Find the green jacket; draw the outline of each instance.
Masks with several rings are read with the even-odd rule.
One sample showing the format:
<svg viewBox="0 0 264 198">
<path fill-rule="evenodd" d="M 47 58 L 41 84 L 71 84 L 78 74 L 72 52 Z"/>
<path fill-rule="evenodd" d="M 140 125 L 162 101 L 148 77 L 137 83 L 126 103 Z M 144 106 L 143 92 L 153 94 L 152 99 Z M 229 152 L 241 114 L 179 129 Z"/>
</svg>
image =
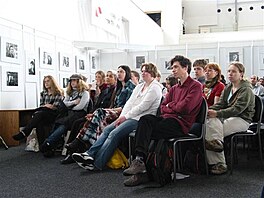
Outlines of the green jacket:
<svg viewBox="0 0 264 198">
<path fill-rule="evenodd" d="M 222 118 L 236 117 L 240 117 L 246 121 L 250 123 L 251 122 L 255 112 L 254 107 L 255 109 L 255 96 L 252 90 L 251 84 L 248 81 L 242 80 L 240 84 L 240 86 L 237 90 L 232 96 L 228 103 L 228 97 L 232 88 L 232 84 L 227 85 L 221 94 L 219 102 L 218 102 L 209 108 L 217 111 L 217 117 Z"/>
</svg>

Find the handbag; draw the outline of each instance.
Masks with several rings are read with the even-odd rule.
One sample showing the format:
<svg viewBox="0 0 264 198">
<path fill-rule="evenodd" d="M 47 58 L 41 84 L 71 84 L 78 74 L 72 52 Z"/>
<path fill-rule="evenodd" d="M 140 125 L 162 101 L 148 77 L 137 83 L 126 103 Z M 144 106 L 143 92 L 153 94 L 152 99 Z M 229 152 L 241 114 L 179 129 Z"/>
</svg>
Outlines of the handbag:
<svg viewBox="0 0 264 198">
<path fill-rule="evenodd" d="M 128 161 L 127 159 L 121 150 L 117 148 L 114 153 L 110 160 L 108 161 L 107 166 L 112 169 L 118 169 L 122 168 L 123 169 L 128 167 Z"/>
</svg>

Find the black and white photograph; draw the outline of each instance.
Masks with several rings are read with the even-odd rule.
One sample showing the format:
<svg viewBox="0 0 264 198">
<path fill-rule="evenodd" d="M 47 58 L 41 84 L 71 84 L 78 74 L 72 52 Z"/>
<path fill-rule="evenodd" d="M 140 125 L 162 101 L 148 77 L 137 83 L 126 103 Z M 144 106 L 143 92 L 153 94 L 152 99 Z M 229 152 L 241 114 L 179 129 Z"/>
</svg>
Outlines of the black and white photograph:
<svg viewBox="0 0 264 198">
<path fill-rule="evenodd" d="M 96 69 L 96 57 L 94 56 L 91 57 L 91 64 L 92 62 L 91 66 L 93 66 L 90 68 L 95 69 Z"/>
<path fill-rule="evenodd" d="M 136 56 L 136 69 L 140 69 L 142 64 L 145 63 L 145 56 Z"/>
<path fill-rule="evenodd" d="M 64 52 L 59 52 L 59 65 L 60 71 L 67 71 L 71 72 L 69 71 L 73 72 L 73 59 L 70 53 Z"/>
<path fill-rule="evenodd" d="M 63 78 L 63 84 L 62 82 L 63 88 L 67 88 L 69 80 L 69 78 Z"/>
<path fill-rule="evenodd" d="M 16 64 L 20 64 L 20 60 L 21 52 L 20 47 L 21 49 L 21 45 L 19 41 L 2 37 L 1 38 L 1 61 L 6 62 L 14 63 Z"/>
<path fill-rule="evenodd" d="M 35 63 L 35 59 L 31 59 L 29 62 L 28 67 L 28 74 L 31 75 L 36 75 L 36 68 Z"/>
<path fill-rule="evenodd" d="M 17 59 L 18 59 L 18 45 L 12 43 L 6 42 L 6 57 Z"/>
<path fill-rule="evenodd" d="M 9 92 L 16 91 L 21 91 L 22 89 L 22 73 L 20 68 L 12 67 L 6 67 L 2 66 L 2 74 L 1 72 L 2 80 L 2 91 L 11 91 Z"/>
<path fill-rule="evenodd" d="M 89 59 L 88 63 L 89 63 L 90 72 L 94 74 L 98 69 L 99 61 L 99 54 L 97 50 L 90 50 L 89 53 Z"/>
<path fill-rule="evenodd" d="M 7 72 L 6 75 L 7 75 L 6 78 L 6 86 L 18 86 L 18 72 Z"/>
<path fill-rule="evenodd" d="M 85 67 L 84 60 L 81 60 L 80 58 L 79 63 L 79 70 L 85 70 Z"/>
<path fill-rule="evenodd" d="M 63 56 L 63 61 L 62 66 L 67 67 L 69 67 L 69 57 L 67 57 Z"/>
<path fill-rule="evenodd" d="M 53 51 L 50 49 L 40 48 L 39 50 L 40 66 L 41 68 L 50 69 L 54 69 L 55 57 Z"/>
<path fill-rule="evenodd" d="M 171 69 L 170 65 L 170 61 L 165 61 L 164 65 L 165 67 L 165 69 L 170 70 Z"/>
<path fill-rule="evenodd" d="M 229 52 L 229 62 L 239 61 L 239 52 Z"/>
</svg>

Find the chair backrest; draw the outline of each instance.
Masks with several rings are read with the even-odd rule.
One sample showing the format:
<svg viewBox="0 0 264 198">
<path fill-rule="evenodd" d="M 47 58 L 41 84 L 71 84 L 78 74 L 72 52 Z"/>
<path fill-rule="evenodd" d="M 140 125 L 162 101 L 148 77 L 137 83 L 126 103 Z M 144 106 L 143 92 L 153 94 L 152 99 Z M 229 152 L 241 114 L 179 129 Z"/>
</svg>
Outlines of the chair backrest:
<svg viewBox="0 0 264 198">
<path fill-rule="evenodd" d="M 195 134 L 193 135 L 201 137 L 203 136 L 205 132 L 204 132 L 206 127 L 206 123 L 208 108 L 207 103 L 205 98 L 203 98 L 199 113 L 198 114 L 196 118 L 196 120 L 194 124 L 192 126 L 189 132 L 189 136 L 191 134 Z"/>
<path fill-rule="evenodd" d="M 195 120 L 196 123 L 204 124 L 206 120 L 207 116 L 208 108 L 207 103 L 205 98 L 203 98 L 199 113 L 196 118 L 196 122 Z"/>
<path fill-rule="evenodd" d="M 87 113 L 93 113 L 94 105 L 93 101 L 90 97 L 87 109 Z"/>
<path fill-rule="evenodd" d="M 259 96 L 255 95 L 255 111 L 252 121 L 254 123 L 260 122 L 260 124 L 262 120 L 263 108 L 263 104 L 262 100 Z"/>
</svg>

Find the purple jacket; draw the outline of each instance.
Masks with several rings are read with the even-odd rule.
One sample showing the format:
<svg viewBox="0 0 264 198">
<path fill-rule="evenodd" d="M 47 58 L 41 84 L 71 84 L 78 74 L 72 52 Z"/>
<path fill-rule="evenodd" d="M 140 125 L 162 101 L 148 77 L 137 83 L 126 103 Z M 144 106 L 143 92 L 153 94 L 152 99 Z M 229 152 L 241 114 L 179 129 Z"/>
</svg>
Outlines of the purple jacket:
<svg viewBox="0 0 264 198">
<path fill-rule="evenodd" d="M 187 134 L 189 131 L 193 123 L 194 123 L 199 112 L 202 101 L 202 85 L 197 81 L 188 76 L 188 77 L 182 85 L 178 84 L 172 87 L 164 100 L 161 105 L 161 116 L 164 118 L 173 118 L 177 120 L 181 126 L 184 133 Z"/>
</svg>

